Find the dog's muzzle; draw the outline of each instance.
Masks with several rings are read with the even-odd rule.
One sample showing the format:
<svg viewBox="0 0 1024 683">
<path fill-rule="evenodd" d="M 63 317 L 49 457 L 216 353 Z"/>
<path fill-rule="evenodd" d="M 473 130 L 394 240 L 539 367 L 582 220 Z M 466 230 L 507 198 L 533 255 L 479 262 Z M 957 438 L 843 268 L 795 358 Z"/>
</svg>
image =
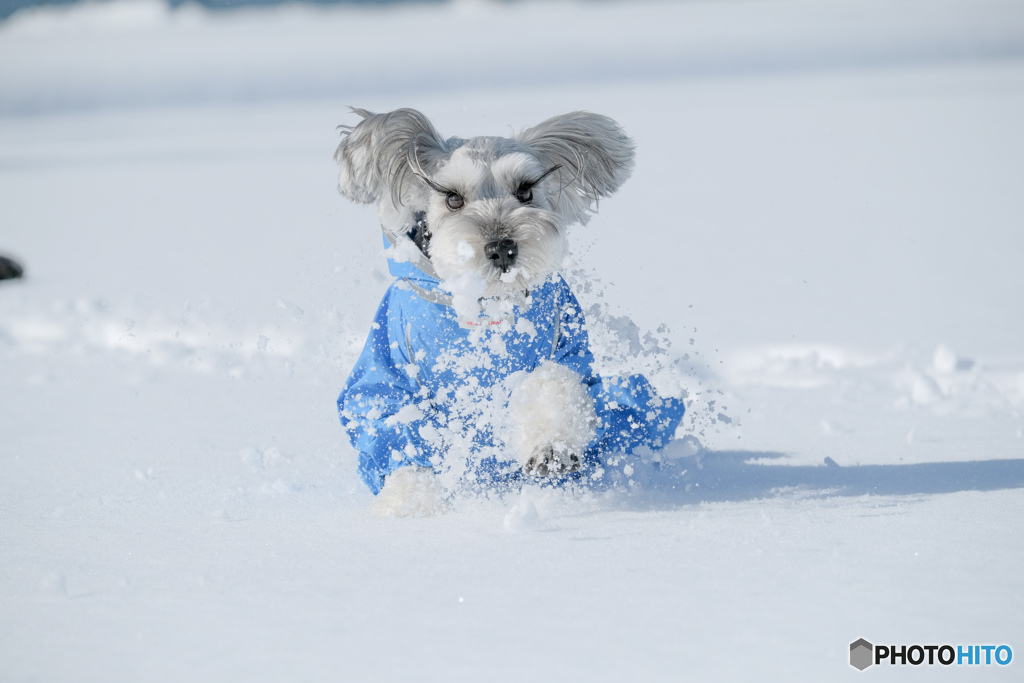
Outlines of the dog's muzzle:
<svg viewBox="0 0 1024 683">
<path fill-rule="evenodd" d="M 496 267 L 500 268 L 503 273 L 508 272 L 510 268 L 514 265 L 518 255 L 518 247 L 515 241 L 508 239 L 502 239 L 485 245 L 484 250 L 486 258 L 492 261 Z"/>
</svg>

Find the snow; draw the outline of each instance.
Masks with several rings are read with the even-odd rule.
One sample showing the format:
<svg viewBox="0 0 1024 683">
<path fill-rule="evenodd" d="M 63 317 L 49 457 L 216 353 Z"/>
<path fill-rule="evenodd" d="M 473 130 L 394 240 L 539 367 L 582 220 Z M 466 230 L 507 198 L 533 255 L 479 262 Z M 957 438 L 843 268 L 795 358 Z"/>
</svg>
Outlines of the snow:
<svg viewBox="0 0 1024 683">
<path fill-rule="evenodd" d="M 484 313 L 481 302 L 487 290 L 487 282 L 475 271 L 466 271 L 451 276 L 447 279 L 441 281 L 441 288 L 452 294 L 452 307 L 461 320 L 474 321 Z M 471 249 L 463 240 L 460 245 L 464 244 Z"/>
<path fill-rule="evenodd" d="M 25 264 L 25 280 L 0 282 L 0 680 L 488 680 L 553 679 L 831 680 L 845 674 L 911 678 L 934 672 L 883 666 L 862 675 L 847 664 L 849 642 L 1009 644 L 1020 657 L 1024 545 L 1017 530 L 1024 497 L 1024 230 L 1024 13 L 1019 2 L 738 1 L 720 3 L 472 4 L 371 9 L 292 6 L 218 13 L 139 2 L 22 11 L 0 27 L 0 249 Z M 563 491 L 531 486 L 512 496 L 459 501 L 446 515 L 415 519 L 377 519 L 333 406 L 389 280 L 375 212 L 339 197 L 333 153 L 348 106 L 421 108 L 445 135 L 503 134 L 563 112 L 584 108 L 614 117 L 638 143 L 635 174 L 587 226 L 573 232 L 565 274 L 587 313 L 600 373 L 645 372 L 662 393 L 688 393 L 685 437 L 662 452 L 608 462 L 604 489 Z M 1016 664 L 984 668 L 985 679 L 1011 680 Z M 492 26 L 530 26 L 529 40 Z"/>
</svg>

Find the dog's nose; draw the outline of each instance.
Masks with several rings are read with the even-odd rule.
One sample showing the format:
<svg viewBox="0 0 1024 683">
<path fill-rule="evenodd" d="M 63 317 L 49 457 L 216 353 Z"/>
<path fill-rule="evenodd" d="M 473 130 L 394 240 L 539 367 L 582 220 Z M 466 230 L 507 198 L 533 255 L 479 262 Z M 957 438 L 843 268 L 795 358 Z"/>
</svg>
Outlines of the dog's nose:
<svg viewBox="0 0 1024 683">
<path fill-rule="evenodd" d="M 485 256 L 504 272 L 507 272 L 512 265 L 514 265 L 518 255 L 518 247 L 515 241 L 508 239 L 504 239 L 497 241 L 488 243 L 484 248 Z"/>
</svg>

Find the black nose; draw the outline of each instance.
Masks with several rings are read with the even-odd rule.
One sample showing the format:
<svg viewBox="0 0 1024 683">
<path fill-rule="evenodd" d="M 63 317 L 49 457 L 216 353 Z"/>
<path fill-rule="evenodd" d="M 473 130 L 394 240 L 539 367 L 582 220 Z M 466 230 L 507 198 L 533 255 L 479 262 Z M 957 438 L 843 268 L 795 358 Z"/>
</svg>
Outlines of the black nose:
<svg viewBox="0 0 1024 683">
<path fill-rule="evenodd" d="M 507 272 L 512 265 L 514 265 L 518 255 L 518 247 L 515 241 L 508 239 L 502 239 L 502 240 L 489 243 L 484 247 L 486 257 L 504 272 Z"/>
</svg>

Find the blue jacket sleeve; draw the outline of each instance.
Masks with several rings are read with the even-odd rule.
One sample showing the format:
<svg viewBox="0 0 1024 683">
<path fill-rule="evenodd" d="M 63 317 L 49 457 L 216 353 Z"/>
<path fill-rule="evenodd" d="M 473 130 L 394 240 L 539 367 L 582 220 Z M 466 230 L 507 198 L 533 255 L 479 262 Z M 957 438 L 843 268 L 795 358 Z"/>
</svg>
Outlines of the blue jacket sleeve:
<svg viewBox="0 0 1024 683">
<path fill-rule="evenodd" d="M 433 410 L 428 397 L 416 381 L 416 368 L 414 360 L 409 358 L 402 330 L 405 323 L 399 306 L 395 306 L 396 290 L 392 285 L 379 307 L 364 347 L 337 401 L 339 416 L 359 457 L 359 475 L 375 495 L 379 492 L 387 475 L 400 467 L 413 464 L 432 468 L 430 447 L 421 433 L 432 421 Z"/>
<path fill-rule="evenodd" d="M 685 405 L 681 399 L 660 397 L 643 375 L 609 378 L 603 378 L 592 371 L 593 357 L 590 351 L 585 319 L 579 303 L 566 285 L 560 295 L 563 301 L 560 322 L 560 337 L 552 359 L 581 373 L 595 402 L 595 408 L 600 422 L 595 439 L 588 448 L 588 454 L 595 455 L 612 452 L 631 452 L 642 445 L 657 450 L 668 444 L 684 415 Z"/>
<path fill-rule="evenodd" d="M 561 280 L 555 304 L 559 307 L 556 313 L 557 339 L 551 355 L 551 360 L 568 367 L 580 374 L 589 386 L 594 378 L 592 368 L 594 358 L 589 348 L 589 340 L 582 308 L 567 284 Z"/>
</svg>

